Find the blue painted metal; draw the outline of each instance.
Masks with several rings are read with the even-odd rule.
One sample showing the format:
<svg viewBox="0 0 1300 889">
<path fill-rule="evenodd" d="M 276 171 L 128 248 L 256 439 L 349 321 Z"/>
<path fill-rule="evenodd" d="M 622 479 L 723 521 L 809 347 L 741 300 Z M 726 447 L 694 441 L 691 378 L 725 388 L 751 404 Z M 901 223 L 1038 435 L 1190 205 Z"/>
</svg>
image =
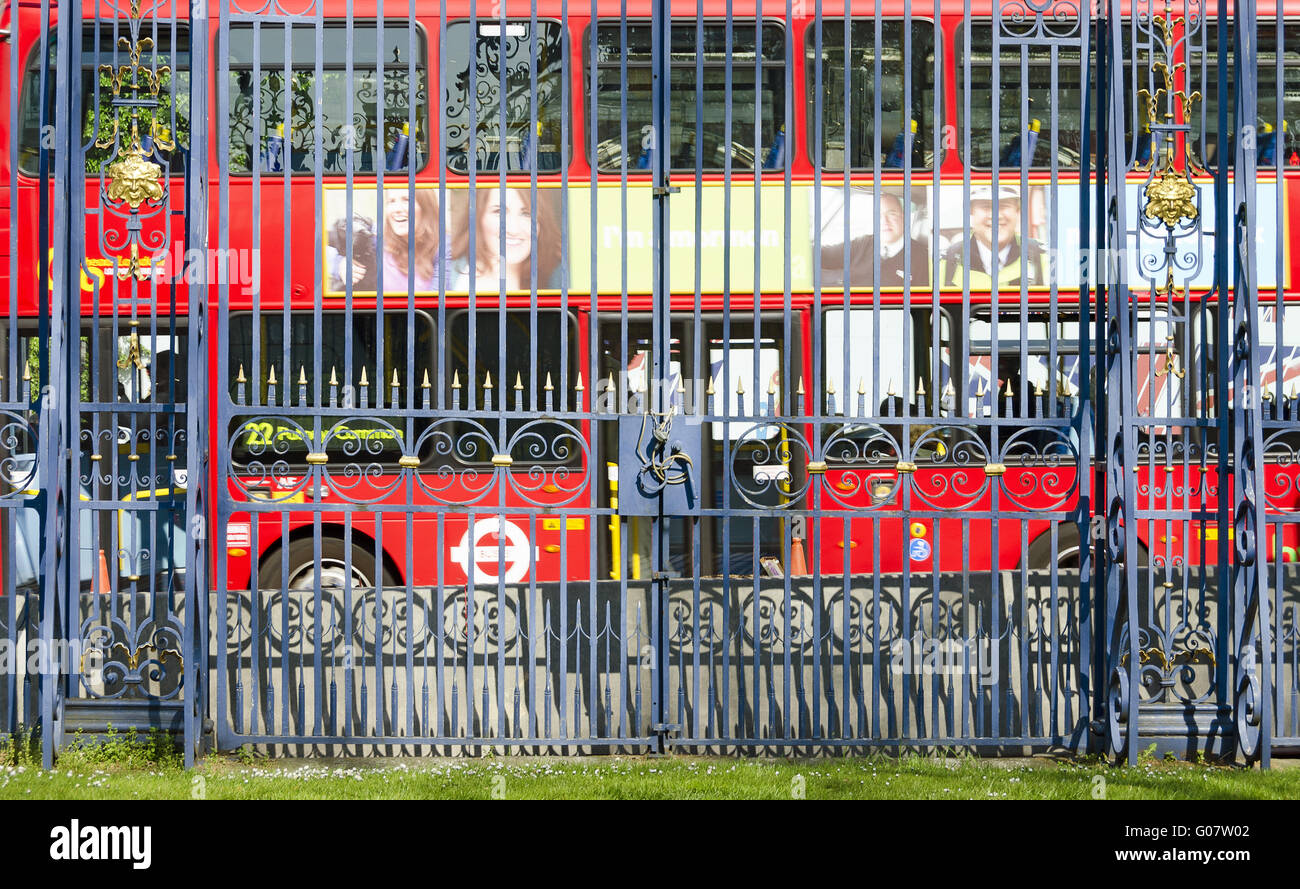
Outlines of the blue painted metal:
<svg viewBox="0 0 1300 889">
<path fill-rule="evenodd" d="M 9 314 L 0 416 L 34 446 L 5 472 L 41 479 L 36 493 L 0 491 L 0 560 L 14 566 L 32 511 L 45 547 L 31 590 L 0 585 L 0 638 L 103 640 L 114 669 L 0 684 L 0 727 L 59 726 L 166 703 L 193 760 L 209 719 L 218 745 L 662 749 L 890 747 L 1094 748 L 1133 762 L 1146 742 L 1268 760 L 1274 738 L 1298 738 L 1293 576 L 1268 560 L 1294 523 L 1267 467 L 1295 447 L 1297 411 L 1285 400 L 1259 401 L 1261 362 L 1283 375 L 1290 332 L 1282 299 L 1262 307 L 1253 245 L 1259 208 L 1254 147 L 1230 135 L 1228 102 L 1218 102 L 1216 184 L 1194 186 L 1193 213 L 1153 217 L 1153 187 L 1205 162 L 1187 155 L 1164 167 L 1168 139 L 1195 141 L 1155 63 L 1197 54 L 1226 97 L 1230 50 L 1235 120 L 1256 113 L 1256 22 L 1250 0 L 1212 23 L 1192 14 L 1176 46 L 1160 27 L 1178 9 L 1153 0 L 1129 17 L 1112 4 L 1076 20 L 1017 4 L 966 18 L 953 41 L 910 1 L 899 19 L 814 8 L 806 34 L 789 0 L 782 15 L 669 16 L 667 0 L 653 0 L 651 19 L 629 19 L 625 4 L 575 42 L 565 2 L 557 24 L 539 11 L 422 15 L 327 17 L 321 2 L 268 21 L 261 4 L 220 0 L 208 20 L 161 7 L 140 19 L 102 14 L 90 25 L 189 47 L 189 121 L 169 120 L 185 175 L 168 178 L 158 225 L 193 245 L 281 254 L 282 280 L 252 279 L 249 310 L 233 311 L 231 280 L 192 278 L 184 318 L 168 281 L 126 273 L 108 282 L 113 304 L 85 312 L 76 283 L 82 260 L 139 241 L 143 214 L 108 197 L 104 160 L 78 131 L 87 108 L 103 132 L 124 107 L 77 91 L 53 103 L 57 152 L 39 154 L 43 184 L 53 181 L 52 303 L 37 336 L 51 360 L 20 382 L 22 329 Z M 184 330 L 188 379 L 213 382 L 145 400 L 138 372 Z M 67 84 L 106 51 L 73 14 L 59 21 L 51 77 Z M 571 123 L 584 113 L 591 175 L 587 203 L 570 187 Z M 263 231 L 262 215 L 307 216 L 330 253 L 294 251 L 292 226 Z M 990 570 L 933 570 L 934 554 L 981 546 L 995 554 Z M 600 305 L 573 289 L 571 262 L 619 283 Z M 1075 225 L 1084 250 L 1078 285 L 1056 265 Z M 1220 494 L 1197 502 L 1173 481 L 1214 472 Z M 228 549 L 253 552 L 249 590 L 232 587 Z M 897 572 L 863 571 L 852 550 L 899 554 Z M 599 246 L 649 213 L 649 244 Z M 1287 164 L 1282 89 L 1277 89 L 1273 159 Z M 957 108 L 944 107 L 945 53 L 957 53 Z M 1035 510 L 1007 473 L 1036 465 Z M 431 272 L 411 244 L 436 215 Z M 543 546 L 557 548 L 559 581 L 533 570 Z M 1190 300 L 1176 296 L 1210 267 L 1215 289 Z M 1225 528 L 1214 558 L 1192 557 L 1191 544 Z M 943 156 L 966 158 L 960 183 L 940 177 Z M 803 150 L 813 160 L 811 192 L 792 173 Z M 815 97 L 802 121 L 794 65 Z M 733 236 L 753 226 L 752 269 Z M 404 196 L 405 229 L 381 215 Z M 83 384 L 80 342 L 86 330 L 92 371 Z M 216 109 L 205 107 L 208 69 L 216 73 Z M 639 247 L 649 256 L 649 281 L 636 281 Z M 806 220 L 812 253 L 790 246 Z M 591 95 L 570 94 L 579 64 Z M 111 565 L 101 597 L 97 552 Z M 706 247 L 715 215 L 727 236 Z M 1275 79 L 1285 78 L 1278 24 Z M 47 765 L 60 737 L 44 733 Z M 527 239 L 527 263 L 508 259 Z"/>
</svg>

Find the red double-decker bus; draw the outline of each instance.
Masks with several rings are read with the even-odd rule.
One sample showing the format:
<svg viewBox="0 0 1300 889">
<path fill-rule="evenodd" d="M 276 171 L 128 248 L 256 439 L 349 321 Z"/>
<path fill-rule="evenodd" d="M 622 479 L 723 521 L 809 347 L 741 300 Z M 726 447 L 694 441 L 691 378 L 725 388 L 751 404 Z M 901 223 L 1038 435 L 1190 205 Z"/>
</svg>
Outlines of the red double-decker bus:
<svg viewBox="0 0 1300 889">
<path fill-rule="evenodd" d="M 982 570 L 1077 564 L 1092 463 L 1080 435 L 1080 368 L 1096 329 L 1081 299 L 1094 211 L 1086 203 L 1097 161 L 1088 25 L 1065 17 L 1037 41 L 1016 34 L 993 5 L 707 3 L 673 6 L 666 134 L 656 131 L 650 5 L 555 3 L 481 10 L 354 2 L 301 23 L 214 5 L 207 30 L 207 142 L 187 144 L 192 25 L 182 15 L 151 31 L 150 68 L 168 67 L 144 149 L 181 196 L 188 159 L 205 152 L 210 194 L 207 245 L 185 244 L 175 196 L 144 223 L 154 248 L 132 259 L 114 246 L 108 213 L 88 213 L 80 286 L 83 352 L 113 356 L 82 380 L 87 404 L 174 404 L 207 386 L 215 482 L 250 507 L 223 520 L 226 586 L 388 585 L 648 576 L 650 522 L 618 518 L 619 425 L 599 418 L 644 411 L 655 382 L 672 381 L 668 400 L 700 426 L 699 523 L 670 522 L 670 569 L 699 575 L 800 570 L 841 572 Z M 1134 261 L 1137 412 L 1150 416 L 1136 467 L 1139 496 L 1151 508 L 1216 510 L 1217 462 L 1189 421 L 1215 416 L 1217 326 L 1211 236 L 1197 230 L 1175 286 L 1147 281 Z M 1300 212 L 1296 90 L 1300 23 L 1267 7 L 1260 34 L 1259 260 L 1267 410 L 1288 417 L 1300 346 L 1288 230 Z M 0 290 L 13 295 L 6 355 L 27 356 L 39 316 L 42 132 L 60 94 L 41 64 L 55 43 L 38 5 L 6 4 L 0 124 L 16 151 L 0 159 L 6 206 Z M 1200 219 L 1211 221 L 1218 149 L 1214 9 L 1170 87 L 1204 94 L 1183 120 L 1191 131 L 1165 146 L 1148 107 L 1135 98 L 1128 109 L 1132 196 L 1165 164 L 1198 186 Z M 115 148 L 100 146 L 104 64 L 126 64 L 125 21 L 87 3 L 81 49 L 87 207 L 101 208 Z M 1215 523 L 1143 521 L 1137 538 L 1156 563 L 1213 561 Z M 186 267 L 208 270 L 210 377 L 187 380 Z M 653 379 L 652 281 L 662 267 L 669 292 L 668 365 Z M 90 430 L 85 459 L 126 460 L 143 452 L 110 419 Z M 93 500 L 175 497 L 187 480 L 176 468 L 146 484 L 111 484 Z M 658 159 L 673 181 L 668 229 L 655 231 L 652 170 Z M 1300 540 L 1270 538 L 1270 557 L 1294 560 Z M 306 482 L 318 465 L 352 465 L 323 486 Z M 307 420 L 311 408 L 352 412 L 326 428 Z M 139 293 L 163 289 L 171 302 L 141 314 Z M 1123 30 L 1145 48 L 1148 22 L 1126 18 Z M 127 552 L 131 520 L 121 519 L 113 550 Z M 1280 490 L 1294 470 L 1271 465 Z"/>
</svg>

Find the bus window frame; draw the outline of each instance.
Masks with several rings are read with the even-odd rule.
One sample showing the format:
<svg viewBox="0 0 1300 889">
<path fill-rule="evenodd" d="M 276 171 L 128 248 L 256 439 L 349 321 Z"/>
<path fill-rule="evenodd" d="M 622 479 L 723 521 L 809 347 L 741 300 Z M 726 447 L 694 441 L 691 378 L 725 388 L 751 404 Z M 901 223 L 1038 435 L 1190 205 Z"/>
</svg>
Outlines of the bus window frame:
<svg viewBox="0 0 1300 889">
<path fill-rule="evenodd" d="M 909 19 L 901 16 L 881 16 L 882 24 L 893 22 L 928 23 L 932 29 L 934 56 L 929 67 L 938 66 L 940 80 L 932 85 L 932 91 L 937 91 L 940 97 L 939 119 L 931 122 L 930 134 L 942 134 L 949 117 L 947 98 L 947 70 L 945 52 L 946 45 L 945 32 L 940 21 L 932 17 L 915 16 Z M 804 34 L 804 107 L 805 154 L 808 163 L 816 170 L 817 166 L 814 138 L 821 138 L 821 134 L 815 133 L 815 112 L 813 108 L 815 78 L 813 74 L 811 53 L 815 52 L 817 21 L 808 21 Z M 912 173 L 931 173 L 936 169 L 941 169 L 950 152 L 943 139 L 939 139 L 938 152 L 929 165 L 910 165 Z M 909 166 L 886 167 L 884 163 L 891 147 L 882 139 L 881 146 L 884 157 L 879 159 L 881 174 L 902 176 Z M 875 22 L 875 17 L 859 15 L 822 18 L 823 28 L 826 22 Z M 850 173 L 872 173 L 877 168 L 874 164 L 866 167 L 849 166 Z M 821 168 L 823 174 L 844 173 L 844 165 L 835 167 L 823 164 Z M 934 110 L 932 102 L 926 113 Z M 821 154 L 827 153 L 823 144 Z M 823 38 L 823 49 L 827 45 Z"/>
<path fill-rule="evenodd" d="M 423 66 L 416 69 L 424 73 L 426 95 L 423 104 L 429 135 L 428 142 L 417 147 L 421 152 L 421 162 L 414 172 L 418 176 L 430 168 L 437 153 L 432 131 L 436 126 L 436 115 L 433 110 L 430 77 L 430 42 L 427 29 L 421 20 L 416 19 L 414 23 L 416 32 L 419 37 Z M 354 31 L 358 25 L 371 27 L 372 33 L 377 31 L 378 15 L 356 19 L 331 17 L 321 20 L 322 29 L 346 29 L 350 21 Z M 259 171 L 232 168 L 226 159 L 220 164 L 233 179 L 252 180 Z M 378 179 L 378 169 L 372 170 L 353 170 L 350 174 L 353 180 L 367 184 Z M 219 75 L 220 35 L 218 30 L 214 36 L 214 60 L 211 74 L 214 85 Z M 398 16 L 383 16 L 386 31 L 391 21 L 394 27 L 410 28 L 411 18 Z M 312 179 L 315 175 L 315 169 L 295 170 L 290 162 L 287 171 L 291 179 Z M 395 181 L 407 179 L 409 170 L 404 168 L 392 171 L 384 170 L 385 181 L 391 178 Z M 321 175 L 327 182 L 336 179 L 344 179 L 349 175 L 348 171 L 332 171 L 320 170 Z M 259 173 L 262 181 L 283 180 L 286 170 L 269 172 L 264 170 Z M 228 65 L 228 73 L 233 74 L 240 71 L 253 72 L 252 64 L 235 67 Z M 231 23 L 232 29 L 252 31 L 252 22 Z M 370 66 L 360 69 L 353 63 L 353 86 L 359 72 L 375 70 Z M 285 24 L 283 20 L 273 19 L 258 26 L 270 25 L 283 28 Z M 315 31 L 315 23 L 297 26 L 294 31 Z M 283 73 L 283 67 L 270 68 L 260 67 L 260 72 L 275 71 Z M 213 120 L 216 126 L 223 126 L 214 113 Z M 329 65 L 322 65 L 322 73 L 332 70 Z M 337 70 L 346 71 L 346 62 L 342 62 Z M 314 74 L 314 65 L 309 71 Z"/>
<path fill-rule="evenodd" d="M 506 24 L 552 24 L 557 26 L 560 33 L 560 84 L 568 83 L 572 75 L 572 57 L 571 34 L 560 17 L 540 16 L 506 17 Z M 571 93 L 566 107 L 560 109 L 560 118 L 562 127 L 567 115 L 569 144 L 565 146 L 557 139 L 557 153 L 561 160 L 554 169 L 537 170 L 536 175 L 541 179 L 561 175 L 567 171 L 572 171 L 575 156 L 573 151 L 574 129 L 571 109 L 573 101 Z M 447 158 L 443 167 L 449 181 L 469 182 L 470 168 L 467 162 L 465 170 L 457 170 L 451 163 L 450 143 L 445 138 L 445 132 L 439 132 L 442 150 L 433 152 Z M 502 172 L 501 168 L 479 170 L 475 164 L 474 173 L 476 182 L 488 180 L 499 181 Z M 507 180 L 530 180 L 534 171 L 527 169 L 508 169 L 504 170 Z M 455 74 L 445 68 L 446 53 L 439 51 L 438 57 L 439 85 L 445 90 L 447 83 L 444 73 Z M 471 18 L 463 17 L 446 19 L 448 31 L 455 24 L 471 25 Z M 480 17 L 473 20 L 478 26 L 500 24 L 500 19 Z M 499 107 L 494 117 L 499 121 Z M 562 88 L 560 104 L 564 105 Z M 568 59 L 568 71 L 564 69 Z M 538 115 L 538 123 L 543 119 Z"/>
<path fill-rule="evenodd" d="M 231 441 L 227 453 L 232 475 L 242 475 L 248 466 L 247 462 L 237 459 L 238 452 L 233 433 L 250 420 L 257 418 L 269 405 L 262 403 L 235 404 L 231 398 L 231 426 L 224 432 Z M 323 315 L 335 315 L 350 321 L 356 317 L 375 318 L 375 312 L 349 311 L 343 308 L 317 308 L 295 309 L 290 307 L 291 315 L 302 315 L 312 319 L 318 310 Z M 435 318 L 427 309 L 415 308 L 414 313 L 425 318 L 429 323 L 431 332 L 428 368 L 438 367 L 438 326 Z M 357 414 L 357 419 L 366 419 L 367 415 L 384 416 L 386 405 L 382 395 L 376 394 L 371 407 Z M 301 460 L 284 460 L 285 466 L 292 471 L 307 473 L 313 468 L 306 462 L 307 450 L 303 450 Z M 391 459 L 375 460 L 386 474 L 398 474 L 401 470 L 398 464 L 399 456 Z M 438 465 L 430 448 L 427 455 L 416 454 L 420 461 L 419 468 L 425 469 Z M 282 324 L 283 310 L 270 309 L 260 312 L 260 318 L 277 318 Z M 239 310 L 230 312 L 230 320 L 254 316 L 253 310 Z M 388 316 L 405 317 L 407 308 L 385 309 L 385 321 Z M 229 333 L 231 324 L 227 329 L 225 345 L 228 355 L 233 343 Z M 286 390 L 296 387 L 289 379 L 279 383 Z M 439 418 L 435 416 L 430 418 L 416 418 L 417 423 L 422 419 L 431 424 Z M 323 420 L 330 419 L 332 415 L 321 414 Z M 378 380 L 375 385 L 383 385 L 386 381 Z M 230 398 L 228 386 L 224 397 Z M 322 393 L 327 388 L 322 383 Z M 216 397 L 223 397 L 219 392 Z"/>
<path fill-rule="evenodd" d="M 493 319 L 501 314 L 527 317 L 533 313 L 559 316 L 567 320 L 571 335 L 568 341 L 569 379 L 573 380 L 584 365 L 585 356 L 577 354 L 586 349 L 576 311 L 571 308 L 566 311 L 558 307 L 480 307 L 472 309 L 468 306 L 446 310 L 447 325 L 443 330 L 442 347 L 431 366 L 441 368 L 445 381 L 446 417 L 454 420 L 467 419 L 480 424 L 492 423 L 498 419 L 526 424 L 540 420 L 571 427 L 572 434 L 590 444 L 591 434 L 583 430 L 590 421 L 579 419 L 570 420 L 562 417 L 530 417 L 527 407 L 521 412 L 514 410 L 512 392 L 513 381 L 498 380 L 495 391 L 501 392 L 499 406 L 489 411 L 483 408 L 481 400 L 475 399 L 475 409 L 471 412 L 462 404 L 458 414 L 450 408 L 454 372 L 465 369 L 452 366 L 451 331 L 455 319 L 471 313 Z M 563 467 L 589 470 L 583 453 L 575 453 L 571 459 L 553 461 L 531 460 L 525 465 L 512 464 L 504 469 L 510 472 L 527 472 L 536 467 Z M 441 465 L 479 470 L 496 468 L 491 457 L 482 461 L 464 460 L 453 447 L 451 454 Z M 560 414 L 568 413 L 562 403 L 549 413 Z M 541 379 L 529 380 L 538 386 L 537 392 L 541 393 Z M 476 373 L 483 365 L 476 361 Z M 498 371 L 494 361 L 490 372 Z M 543 405 L 539 413 L 548 414 Z M 491 417 L 486 414 L 497 414 L 501 416 Z M 461 385 L 472 385 L 467 381 Z"/>
<path fill-rule="evenodd" d="M 789 42 L 793 36 L 792 20 L 761 15 L 731 18 L 733 35 L 744 25 L 753 34 L 755 24 L 761 22 L 764 29 L 771 25 L 779 28 L 791 54 L 792 66 L 787 67 L 784 56 L 779 63 L 787 77 L 783 78 L 783 87 L 789 89 L 792 110 L 795 106 L 794 95 L 797 91 L 794 76 L 793 64 L 798 64 L 794 46 Z M 583 122 L 589 126 L 592 116 L 594 92 L 591 76 L 595 69 L 590 55 L 592 30 L 604 23 L 612 23 L 616 29 L 622 20 L 615 17 L 599 16 L 593 21 L 589 21 L 583 31 Z M 764 168 L 755 153 L 755 166 L 737 168 L 733 161 L 730 176 L 746 178 L 769 174 L 780 174 L 794 169 L 792 143 L 795 133 L 793 122 L 798 112 L 792 112 L 791 120 L 785 121 L 786 135 L 783 163 L 778 167 Z M 592 132 L 585 132 L 583 154 L 589 170 L 608 181 L 621 181 L 623 173 L 620 167 L 612 170 L 600 166 L 597 158 L 591 154 Z M 652 170 L 636 168 L 630 162 L 626 173 L 628 181 L 652 175 Z M 723 16 L 711 15 L 703 17 L 703 27 L 726 25 L 728 20 Z M 725 166 L 699 166 L 700 173 L 711 176 L 722 175 L 726 172 Z M 646 17 L 628 17 L 628 26 L 652 26 L 652 20 Z M 673 17 L 684 28 L 696 28 L 697 19 L 689 17 Z M 695 173 L 696 167 L 676 167 L 669 165 L 668 173 Z M 694 62 L 675 64 L 669 51 L 669 68 L 694 66 Z M 620 70 L 620 62 L 600 66 L 600 70 Z M 628 69 L 654 66 L 629 62 Z M 784 114 L 786 102 L 772 106 Z M 706 61 L 704 67 L 726 68 L 723 64 L 711 64 Z M 778 63 L 763 61 L 764 69 Z M 629 129 L 628 136 L 630 149 L 633 133 Z"/>
</svg>

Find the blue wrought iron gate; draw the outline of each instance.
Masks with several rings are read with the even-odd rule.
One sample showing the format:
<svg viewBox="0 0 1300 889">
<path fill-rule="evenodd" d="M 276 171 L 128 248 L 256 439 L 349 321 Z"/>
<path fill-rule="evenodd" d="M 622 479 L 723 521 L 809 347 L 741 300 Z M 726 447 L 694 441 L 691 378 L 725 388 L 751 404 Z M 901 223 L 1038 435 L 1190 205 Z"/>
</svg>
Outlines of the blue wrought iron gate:
<svg viewBox="0 0 1300 889">
<path fill-rule="evenodd" d="M 1215 7 L 1152 0 L 1095 9 L 1029 0 L 872 4 L 509 3 L 192 3 L 94 2 L 10 16 L 9 314 L 0 346 L 0 642 L 76 648 L 75 666 L 7 670 L 0 692 L 2 728 L 41 725 L 47 765 L 69 732 L 124 721 L 178 730 L 188 752 L 258 743 L 307 750 L 487 746 L 540 750 L 960 748 L 1102 750 L 1134 762 L 1142 745 L 1260 759 L 1300 739 L 1296 611 L 1296 406 L 1284 388 L 1300 339 L 1287 301 L 1286 178 L 1300 163 L 1287 123 L 1286 16 L 1257 22 L 1254 0 Z"/>
</svg>

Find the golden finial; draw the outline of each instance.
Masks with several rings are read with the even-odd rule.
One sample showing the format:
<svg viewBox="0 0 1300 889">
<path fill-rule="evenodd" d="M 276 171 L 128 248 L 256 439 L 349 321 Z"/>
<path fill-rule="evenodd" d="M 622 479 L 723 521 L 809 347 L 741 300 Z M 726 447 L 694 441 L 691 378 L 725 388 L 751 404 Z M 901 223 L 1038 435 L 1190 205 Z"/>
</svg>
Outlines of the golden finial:
<svg viewBox="0 0 1300 889">
<path fill-rule="evenodd" d="M 427 367 L 423 374 L 422 388 L 427 389 L 431 388 L 429 373 Z"/>
<path fill-rule="evenodd" d="M 581 372 L 578 372 L 575 387 L 575 391 L 581 392 L 584 391 L 583 379 Z M 548 377 L 549 380 L 549 374 Z"/>
<path fill-rule="evenodd" d="M 608 380 L 606 385 L 607 391 L 613 392 L 616 388 L 614 377 L 612 371 L 611 371 L 609 375 Z"/>
<path fill-rule="evenodd" d="M 305 373 L 305 365 L 300 365 L 300 376 L 298 382 L 298 386 L 307 386 L 307 379 Z"/>
<path fill-rule="evenodd" d="M 400 385 L 397 368 L 394 368 L 392 377 L 392 381 L 391 386 L 398 389 Z"/>
<path fill-rule="evenodd" d="M 1004 393 L 1005 397 L 1009 398 L 1013 397 L 1013 391 L 1010 379 L 1007 382 L 1006 388 Z"/>
<path fill-rule="evenodd" d="M 774 379 L 770 379 L 767 389 L 767 394 L 771 396 L 776 394 L 776 387 Z"/>
<path fill-rule="evenodd" d="M 866 394 L 865 380 L 864 377 L 860 377 L 859 381 L 859 385 L 857 390 L 857 394 L 865 396 Z"/>
<path fill-rule="evenodd" d="M 705 396 L 711 396 L 715 394 L 714 384 L 714 380 L 712 376 L 709 376 L 706 388 Z"/>
<path fill-rule="evenodd" d="M 24 362 L 24 370 L 22 376 L 22 380 L 29 383 L 31 379 L 30 366 L 30 361 L 28 360 Z M 238 382 L 244 382 L 243 377 L 242 365 L 241 364 L 240 375 Z"/>
<path fill-rule="evenodd" d="M 517 371 L 516 380 L 514 386 L 514 390 L 518 392 L 523 390 L 523 387 L 521 377 L 521 372 Z"/>
<path fill-rule="evenodd" d="M 1035 384 L 1035 397 L 1043 397 L 1044 392 L 1040 384 Z"/>
<path fill-rule="evenodd" d="M 362 369 L 359 383 L 361 387 L 366 387 L 369 385 L 368 381 L 367 368 L 363 365 Z"/>
<path fill-rule="evenodd" d="M 828 375 L 827 382 L 827 392 L 830 396 L 835 394 L 835 389 L 834 382 L 833 378 Z"/>
<path fill-rule="evenodd" d="M 922 376 L 918 377 L 916 393 L 917 398 L 922 399 L 925 397 L 926 393 Z"/>
<path fill-rule="evenodd" d="M 329 384 L 332 387 L 336 387 L 338 384 L 335 366 L 331 366 L 331 374 Z"/>
<path fill-rule="evenodd" d="M 887 390 L 887 396 L 892 397 L 896 395 L 896 391 L 894 387 L 894 383 L 892 377 L 891 377 L 888 383 Z"/>
<path fill-rule="evenodd" d="M 459 378 L 458 374 L 458 370 L 454 370 L 453 375 L 452 388 L 457 390 L 462 388 Z"/>
<path fill-rule="evenodd" d="M 798 386 L 796 392 L 797 395 L 801 396 L 805 396 L 804 380 L 801 374 L 798 380 Z"/>
<path fill-rule="evenodd" d="M 545 379 L 544 386 L 544 391 L 553 391 L 552 377 L 549 371 L 548 372 Z"/>
<path fill-rule="evenodd" d="M 490 375 L 490 371 L 485 371 L 485 381 L 482 387 L 486 390 L 491 390 L 493 387 Z"/>
<path fill-rule="evenodd" d="M 269 372 L 268 379 L 268 385 L 276 385 L 277 381 L 275 373 L 275 369 L 274 365 L 272 365 Z"/>
<path fill-rule="evenodd" d="M 743 376 L 738 375 L 737 380 L 737 385 L 736 392 L 739 396 L 744 394 L 743 381 Z"/>
</svg>

